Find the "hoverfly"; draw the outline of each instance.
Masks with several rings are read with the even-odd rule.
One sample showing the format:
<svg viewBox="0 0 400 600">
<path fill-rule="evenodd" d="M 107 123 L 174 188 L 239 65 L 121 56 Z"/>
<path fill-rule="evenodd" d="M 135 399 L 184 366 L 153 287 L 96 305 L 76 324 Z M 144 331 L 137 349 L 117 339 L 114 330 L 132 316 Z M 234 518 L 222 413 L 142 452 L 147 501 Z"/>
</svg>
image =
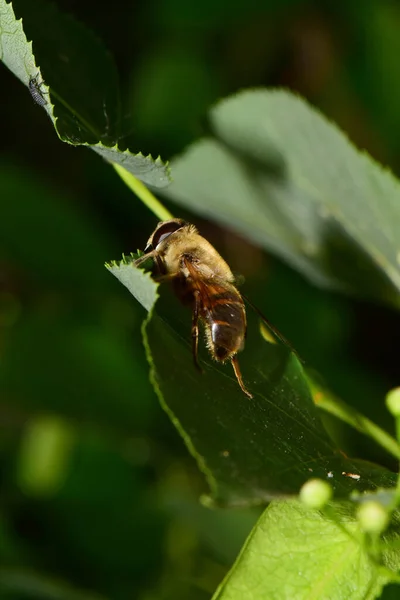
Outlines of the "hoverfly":
<svg viewBox="0 0 400 600">
<path fill-rule="evenodd" d="M 178 218 L 160 222 L 149 238 L 143 255 L 133 262 L 137 268 L 152 257 L 154 263 L 153 278 L 158 282 L 170 281 L 176 294 L 183 304 L 192 307 L 192 349 L 195 366 L 199 369 L 198 354 L 199 322 L 204 325 L 207 347 L 212 358 L 220 363 L 231 362 L 238 384 L 246 396 L 253 397 L 244 384 L 236 354 L 244 348 L 247 324 L 245 306 L 242 296 L 235 285 L 235 278 L 229 266 L 212 245 L 198 233 L 197 227 Z M 286 343 L 284 339 L 261 314 L 260 315 L 277 336 Z"/>
</svg>

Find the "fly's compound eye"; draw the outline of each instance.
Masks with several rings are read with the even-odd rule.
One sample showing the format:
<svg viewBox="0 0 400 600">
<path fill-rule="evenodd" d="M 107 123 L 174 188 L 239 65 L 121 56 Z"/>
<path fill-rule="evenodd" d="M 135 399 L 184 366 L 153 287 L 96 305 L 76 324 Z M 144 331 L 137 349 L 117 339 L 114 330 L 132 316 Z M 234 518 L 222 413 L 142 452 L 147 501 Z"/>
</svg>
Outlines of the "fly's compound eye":
<svg viewBox="0 0 400 600">
<path fill-rule="evenodd" d="M 154 234 L 150 244 L 148 245 L 156 249 L 160 243 L 164 240 L 170 235 L 183 227 L 185 223 L 180 220 L 173 220 L 171 221 L 167 221 L 160 225 Z"/>
</svg>

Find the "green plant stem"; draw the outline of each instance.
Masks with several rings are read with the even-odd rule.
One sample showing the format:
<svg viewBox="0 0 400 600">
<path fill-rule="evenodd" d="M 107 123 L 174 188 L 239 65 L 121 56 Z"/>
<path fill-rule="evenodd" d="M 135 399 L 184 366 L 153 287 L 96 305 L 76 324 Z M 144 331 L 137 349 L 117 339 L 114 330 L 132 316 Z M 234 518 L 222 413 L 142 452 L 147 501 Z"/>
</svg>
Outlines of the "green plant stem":
<svg viewBox="0 0 400 600">
<path fill-rule="evenodd" d="M 142 182 L 120 165 L 113 163 L 114 168 L 121 178 L 126 184 L 154 214 L 157 217 L 162 221 L 172 219 L 172 215 L 162 204 L 146 187 Z"/>
<path fill-rule="evenodd" d="M 400 463 L 399 465 L 399 470 L 397 478 L 396 493 L 396 504 L 395 502 L 396 507 L 399 506 L 400 502 Z M 399 443 L 400 441 L 400 417 L 397 417 L 395 420 L 396 432 L 396 436 Z"/>
<path fill-rule="evenodd" d="M 315 404 L 321 409 L 345 422 L 363 434 L 368 436 L 373 439 L 393 456 L 400 460 L 400 446 L 398 442 L 384 430 L 353 408 L 347 405 L 342 401 L 316 386 L 314 382 L 308 378 Z"/>
</svg>

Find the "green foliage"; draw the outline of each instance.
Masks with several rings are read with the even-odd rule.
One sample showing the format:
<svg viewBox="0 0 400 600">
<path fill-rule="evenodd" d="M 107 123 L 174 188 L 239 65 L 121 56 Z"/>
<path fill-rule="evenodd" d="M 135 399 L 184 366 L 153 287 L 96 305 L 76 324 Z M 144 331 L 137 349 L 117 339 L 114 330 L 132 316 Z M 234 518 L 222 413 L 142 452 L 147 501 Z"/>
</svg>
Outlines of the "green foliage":
<svg viewBox="0 0 400 600">
<path fill-rule="evenodd" d="M 193 366 L 190 345 L 190 314 L 167 289 L 133 266 L 134 253 L 105 265 L 138 301 L 134 303 L 103 267 L 104 259 L 143 245 L 155 223 L 127 191 L 129 187 L 160 220 L 171 215 L 141 182 L 160 189 L 170 181 L 167 164 L 138 152 L 120 139 L 127 133 L 116 65 L 100 39 L 76 19 L 41 0 L 0 0 L 0 59 L 21 82 L 42 97 L 41 106 L 15 103 L 17 129 L 7 132 L 7 116 L 3 118 L 4 161 L 0 173 L 2 212 L 0 239 L 2 277 L 0 295 L 0 421 L 5 424 L 0 435 L 0 596 L 6 600 L 29 598 L 176 600 L 291 598 L 377 598 L 398 591 L 400 483 L 394 471 L 399 457 L 400 423 L 395 407 L 398 365 L 393 382 L 382 365 L 373 368 L 350 346 L 363 311 L 344 296 L 322 295 L 302 280 L 302 276 L 325 288 L 399 307 L 399 181 L 365 154 L 356 150 L 340 130 L 293 93 L 261 86 L 228 97 L 228 90 L 240 89 L 244 82 L 233 74 L 243 71 L 246 85 L 280 84 L 287 79 L 256 77 L 272 68 L 283 39 L 300 40 L 301 61 L 313 75 L 313 56 L 323 60 L 329 46 L 322 22 L 296 21 L 297 0 L 242 3 L 234 0 L 228 15 L 224 9 L 174 0 L 120 13 L 109 7 L 103 17 L 107 40 L 114 40 L 125 72 L 125 88 L 133 97 L 135 147 L 169 155 L 177 147 L 181 155 L 172 161 L 174 181 L 162 194 L 172 202 L 240 232 L 247 241 L 215 235 L 206 222 L 198 226 L 234 265 L 248 266 L 247 284 L 262 303 L 270 298 L 267 285 L 282 276 L 277 302 L 290 339 L 297 330 L 301 348 L 311 348 L 331 382 L 324 386 L 286 345 L 273 342 L 249 309 L 247 347 L 238 357 L 251 400 L 241 392 L 230 365 L 213 363 L 202 343 L 200 349 L 201 374 Z M 396 149 L 396 89 L 388 100 L 377 96 L 380 79 L 391 90 L 396 64 L 395 9 L 372 0 L 362 17 L 349 5 L 329 9 L 386 43 L 367 48 L 376 77 L 371 94 L 386 136 L 388 153 Z M 350 95 L 342 70 L 313 102 L 324 106 L 331 96 L 330 116 Z M 79 154 L 41 134 L 40 107 L 60 139 L 72 146 L 86 145 L 115 166 L 119 180 L 92 153 Z M 196 134 L 196 121 L 209 103 L 225 95 L 208 113 L 208 135 L 182 151 L 182 146 Z M 383 352 L 389 337 L 380 343 L 372 328 L 359 344 Z M 268 249 L 295 269 L 285 271 L 278 261 L 267 265 L 257 247 Z M 371 419 L 371 409 L 396 423 L 389 433 Z M 377 320 L 376 330 L 390 330 L 397 316 L 389 315 Z M 169 420 L 157 409 L 156 394 Z M 365 416 L 347 403 L 365 407 Z M 301 325 L 308 310 L 311 326 Z M 338 54 L 324 62 L 336 65 Z M 96 3 L 92 17 L 102 15 Z"/>
<path fill-rule="evenodd" d="M 341 600 L 373 599 L 379 597 L 384 585 L 396 579 L 394 572 L 399 568 L 399 556 L 393 563 L 393 556 L 383 553 L 383 564 L 377 563 L 362 542 L 356 522 L 347 509 L 341 508 L 336 520 L 328 518 L 319 512 L 292 501 L 271 503 L 258 522 L 233 568 L 213 598 L 227 600 L 270 598 L 327 598 Z M 389 564 L 391 571 L 385 567 Z"/>
<path fill-rule="evenodd" d="M 11 3 L 0 0 L 0 59 L 27 87 L 33 78 L 45 101 L 44 107 L 52 121 L 60 139 L 74 145 L 85 145 L 91 147 L 107 161 L 119 164 L 149 185 L 160 187 L 167 185 L 169 181 L 168 167 L 159 158 L 155 160 L 140 153 L 134 154 L 128 150 L 122 151 L 118 148 L 118 141 L 121 135 L 121 112 L 118 77 L 114 62 L 101 41 L 86 28 L 75 20 L 60 13 L 54 5 L 39 1 L 33 4 L 27 0 L 16 0 Z"/>
<path fill-rule="evenodd" d="M 155 285 L 149 276 L 133 266 L 128 259 L 108 266 L 109 270 L 122 282 L 151 314 L 144 327 L 144 336 L 153 384 L 165 409 L 178 429 L 208 480 L 214 502 L 234 505 L 259 504 L 277 495 L 296 494 L 304 482 L 311 477 L 331 478 L 331 483 L 337 496 L 347 496 L 354 489 L 366 489 L 394 484 L 394 479 L 388 471 L 356 460 L 346 460 L 330 440 L 320 421 L 318 410 L 313 402 L 303 369 L 298 359 L 284 346 L 267 342 L 259 333 L 256 320 L 250 315 L 246 349 L 240 357 L 245 378 L 254 397 L 250 402 L 240 389 L 229 366 L 217 366 L 204 357 L 205 374 L 199 373 L 192 364 L 189 340 L 190 323 L 183 324 L 176 319 L 176 305 L 163 295 L 155 309 L 160 314 L 153 314 L 152 310 L 157 298 Z M 357 480 L 344 476 L 348 472 L 357 474 Z"/>
<path fill-rule="evenodd" d="M 151 311 L 158 297 L 157 288 L 158 287 L 149 274 L 135 268 L 131 262 L 137 257 L 133 254 L 129 257 L 125 257 L 122 261 L 118 263 L 114 261 L 106 266 L 109 271 L 114 274 L 123 285 L 129 289 L 136 299 L 148 312 Z"/>
<path fill-rule="evenodd" d="M 338 129 L 299 98 L 285 91 L 260 89 L 242 92 L 217 104 L 209 113 L 211 135 L 197 142 L 173 162 L 174 182 L 164 193 L 167 197 L 192 210 L 234 228 L 248 239 L 274 252 L 318 285 L 336 288 L 398 305 L 400 283 L 399 250 L 400 217 L 397 207 L 400 201 L 399 185 L 395 178 L 364 153 L 359 153 Z"/>
</svg>

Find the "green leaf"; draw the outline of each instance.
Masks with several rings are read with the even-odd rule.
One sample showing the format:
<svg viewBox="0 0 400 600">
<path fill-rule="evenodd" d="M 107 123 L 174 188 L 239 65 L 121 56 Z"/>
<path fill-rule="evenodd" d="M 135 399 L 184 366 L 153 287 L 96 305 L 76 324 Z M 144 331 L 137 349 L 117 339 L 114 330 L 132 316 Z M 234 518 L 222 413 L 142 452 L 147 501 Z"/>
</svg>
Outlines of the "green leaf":
<svg viewBox="0 0 400 600">
<path fill-rule="evenodd" d="M 321 409 L 334 416 L 339 418 L 341 421 L 350 425 L 361 433 L 373 440 L 380 446 L 397 459 L 400 459 L 400 446 L 398 442 L 384 430 L 360 413 L 353 407 L 348 405 L 329 391 L 309 372 L 307 375 L 309 387 L 312 393 L 315 404 Z"/>
<path fill-rule="evenodd" d="M 315 406 L 300 362 L 285 346 L 269 343 L 260 335 L 258 320 L 252 313 L 248 314 L 249 327 L 246 348 L 239 356 L 244 380 L 255 397 L 250 401 L 241 391 L 230 367 L 212 363 L 202 347 L 201 358 L 204 374 L 199 373 L 193 365 L 190 346 L 190 312 L 182 309 L 177 299 L 171 296 L 168 286 L 160 287 L 160 299 L 153 309 L 157 296 L 154 281 L 124 260 L 120 265 L 114 262 L 108 268 L 150 312 L 144 327 L 144 339 L 151 370 L 151 378 L 162 405 L 179 431 L 208 481 L 214 501 L 220 504 L 240 505 L 255 504 L 266 501 L 277 495 L 297 493 L 302 484 L 312 476 L 329 480 L 337 496 L 346 496 L 352 491 L 394 486 L 395 475 L 375 465 L 363 461 L 346 459 L 327 435 Z"/>
<path fill-rule="evenodd" d="M 380 596 L 383 586 L 396 578 L 395 570 L 400 567 L 400 556 L 394 553 L 383 557 L 388 568 L 377 564 L 370 557 L 357 536 L 357 523 L 341 509 L 341 526 L 321 514 L 296 502 L 273 502 L 263 514 L 255 527 L 234 566 L 215 594 L 212 600 L 240 600 L 244 598 L 249 600 L 291 598 L 298 600 L 314 598 L 328 598 L 332 600 L 371 600 Z"/>
<path fill-rule="evenodd" d="M 30 79 L 35 79 L 37 87 L 45 100 L 43 107 L 51 119 L 60 139 L 74 145 L 86 145 L 91 147 L 107 161 L 116 162 L 146 183 L 155 187 L 166 186 L 169 182 L 168 166 L 159 159 L 155 160 L 150 156 L 119 150 L 117 143 L 121 136 L 121 112 L 118 76 L 113 59 L 96 36 L 80 23 L 69 16 L 61 14 L 55 5 L 38 0 L 33 3 L 28 0 L 15 0 L 11 3 L 0 0 L 0 60 L 28 87 Z"/>
<path fill-rule="evenodd" d="M 29 81 L 39 75 L 38 84 L 41 80 L 40 72 L 35 62 L 35 58 L 32 51 L 32 42 L 27 40 L 23 27 L 22 19 L 17 19 L 11 3 L 8 3 L 4 0 L 0 0 L 0 61 L 4 63 L 25 86 L 29 87 Z M 44 107 L 50 116 L 53 117 L 52 105 L 48 102 Z M 47 95 L 49 91 L 47 86 L 43 83 L 43 94 Z"/>
<path fill-rule="evenodd" d="M 143 307 L 150 313 L 158 297 L 157 290 L 158 286 L 152 279 L 149 274 L 140 269 L 135 268 L 131 262 L 137 257 L 132 253 L 130 257 L 123 257 L 123 261 L 113 261 L 106 263 L 106 267 L 130 292 Z"/>
<path fill-rule="evenodd" d="M 160 157 L 154 160 L 151 155 L 145 156 L 141 153 L 133 154 L 128 150 L 121 151 L 116 144 L 113 148 L 108 148 L 101 144 L 97 144 L 91 148 L 103 157 L 106 161 L 119 165 L 140 180 L 148 185 L 155 187 L 164 187 L 170 184 L 170 172 L 168 163 L 163 163 Z M 121 177 L 120 171 L 117 171 Z"/>
<path fill-rule="evenodd" d="M 252 241 L 275 253 L 317 284 L 367 296 L 399 306 L 400 272 L 400 188 L 398 182 L 390 172 L 383 169 L 366 154 L 358 152 L 339 129 L 301 99 L 285 91 L 259 89 L 242 92 L 219 103 L 210 112 L 211 136 L 198 141 L 172 162 L 174 182 L 163 194 L 185 207 L 235 229 Z"/>
</svg>

